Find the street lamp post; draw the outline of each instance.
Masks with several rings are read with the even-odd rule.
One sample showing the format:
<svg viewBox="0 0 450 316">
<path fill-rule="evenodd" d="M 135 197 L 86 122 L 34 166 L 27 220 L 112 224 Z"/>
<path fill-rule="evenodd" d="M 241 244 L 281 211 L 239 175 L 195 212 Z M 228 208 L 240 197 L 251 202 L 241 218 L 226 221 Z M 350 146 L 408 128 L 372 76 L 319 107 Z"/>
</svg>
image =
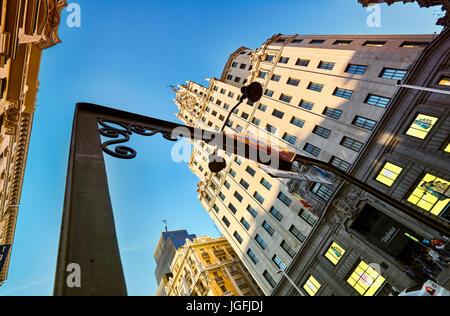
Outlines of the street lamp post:
<svg viewBox="0 0 450 316">
<path fill-rule="evenodd" d="M 295 283 L 288 275 L 284 270 L 280 270 L 278 271 L 279 275 L 281 272 L 284 276 L 291 284 L 294 288 L 300 295 L 301 296 L 305 296 L 304 294 L 298 287 Z"/>
</svg>

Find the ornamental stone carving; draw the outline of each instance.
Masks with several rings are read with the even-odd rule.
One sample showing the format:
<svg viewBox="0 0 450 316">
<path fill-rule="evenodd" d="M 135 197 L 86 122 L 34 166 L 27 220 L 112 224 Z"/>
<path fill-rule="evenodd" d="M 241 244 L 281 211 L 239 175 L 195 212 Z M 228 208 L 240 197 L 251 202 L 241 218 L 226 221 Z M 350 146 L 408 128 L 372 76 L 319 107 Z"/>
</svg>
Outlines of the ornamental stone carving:
<svg viewBox="0 0 450 316">
<path fill-rule="evenodd" d="M 41 50 L 43 50 L 56 45 L 61 42 L 61 41 L 58 35 L 58 29 L 60 24 L 61 14 L 64 7 L 68 6 L 66 0 L 49 0 L 48 3 L 48 15 L 46 23 L 44 29 L 42 33 L 42 37 L 37 45 Z"/>
<path fill-rule="evenodd" d="M 352 188 L 340 198 L 337 199 L 333 204 L 336 209 L 336 213 L 342 222 L 343 221 L 348 218 L 353 219 L 357 216 L 358 208 L 357 206 L 360 201 L 364 199 L 363 191 L 359 189 Z"/>
</svg>

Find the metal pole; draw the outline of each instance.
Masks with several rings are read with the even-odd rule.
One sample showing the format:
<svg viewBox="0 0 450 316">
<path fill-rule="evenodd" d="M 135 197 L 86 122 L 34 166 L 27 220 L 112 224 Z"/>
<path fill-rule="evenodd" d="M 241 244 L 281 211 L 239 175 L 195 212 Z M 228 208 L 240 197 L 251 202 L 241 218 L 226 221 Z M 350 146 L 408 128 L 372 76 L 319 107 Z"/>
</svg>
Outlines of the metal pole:
<svg viewBox="0 0 450 316">
<path fill-rule="evenodd" d="M 287 274 L 284 270 L 279 270 L 278 273 L 283 273 L 284 277 L 287 279 L 300 295 L 301 296 L 305 296 L 302 292 L 289 276 Z"/>
</svg>

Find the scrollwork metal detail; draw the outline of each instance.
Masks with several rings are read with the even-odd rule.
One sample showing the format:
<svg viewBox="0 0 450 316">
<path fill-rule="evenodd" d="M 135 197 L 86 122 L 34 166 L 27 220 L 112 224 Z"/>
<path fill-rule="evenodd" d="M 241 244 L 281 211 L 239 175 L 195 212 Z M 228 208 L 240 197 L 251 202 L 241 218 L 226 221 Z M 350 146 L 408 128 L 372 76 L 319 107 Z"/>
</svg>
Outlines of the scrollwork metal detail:
<svg viewBox="0 0 450 316">
<path fill-rule="evenodd" d="M 160 129 L 142 125 L 110 120 L 99 118 L 97 120 L 100 127 L 99 132 L 102 136 L 115 139 L 115 140 L 106 141 L 102 144 L 102 148 L 105 153 L 116 158 L 125 159 L 133 159 L 137 156 L 137 152 L 133 148 L 126 146 L 116 146 L 113 151 L 109 147 L 129 142 L 133 133 L 144 136 L 153 136 L 159 133 L 167 140 L 172 141 L 178 141 L 178 137 L 172 137 L 171 133 Z"/>
</svg>

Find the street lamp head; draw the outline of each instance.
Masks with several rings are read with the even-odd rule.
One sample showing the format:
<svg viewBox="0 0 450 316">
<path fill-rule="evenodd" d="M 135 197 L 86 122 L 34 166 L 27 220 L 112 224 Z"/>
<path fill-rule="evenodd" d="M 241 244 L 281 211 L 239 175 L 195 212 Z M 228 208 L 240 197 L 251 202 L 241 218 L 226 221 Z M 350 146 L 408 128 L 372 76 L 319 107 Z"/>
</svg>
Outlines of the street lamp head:
<svg viewBox="0 0 450 316">
<path fill-rule="evenodd" d="M 263 92 L 263 88 L 261 84 L 257 82 L 253 82 L 248 86 L 243 87 L 242 86 L 241 91 L 243 95 L 243 99 L 247 98 L 248 100 L 252 102 L 256 102 L 260 100 L 262 96 Z"/>
</svg>

